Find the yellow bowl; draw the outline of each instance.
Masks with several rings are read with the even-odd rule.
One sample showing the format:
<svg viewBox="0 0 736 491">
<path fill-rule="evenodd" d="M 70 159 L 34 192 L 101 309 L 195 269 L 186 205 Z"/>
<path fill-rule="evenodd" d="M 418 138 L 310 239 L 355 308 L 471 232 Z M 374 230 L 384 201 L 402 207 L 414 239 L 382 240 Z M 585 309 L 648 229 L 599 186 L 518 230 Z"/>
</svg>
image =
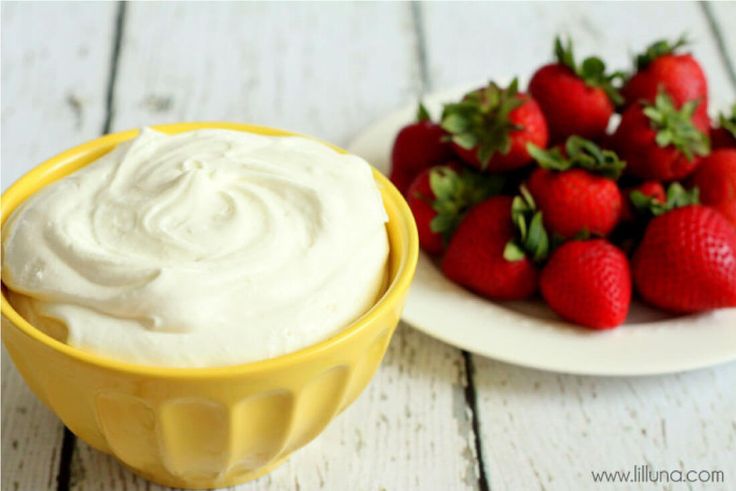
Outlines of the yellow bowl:
<svg viewBox="0 0 736 491">
<path fill-rule="evenodd" d="M 256 478 L 275 468 L 290 454 L 317 436 L 334 417 L 361 393 L 379 365 L 396 325 L 415 269 L 418 252 L 417 234 L 409 207 L 388 180 L 374 171 L 389 219 L 387 228 L 390 246 L 388 287 L 385 293 L 372 308 L 334 337 L 296 352 L 268 360 L 227 367 L 190 369 L 151 367 L 112 360 L 63 344 L 33 327 L 12 308 L 2 291 L 2 339 L 17 368 L 34 393 L 48 405 L 72 432 L 98 450 L 112 454 L 131 469 L 154 482 L 174 487 L 207 488 L 227 486 Z M 94 161 L 122 141 L 136 137 L 138 129 L 104 136 L 49 159 L 16 182 L 2 197 L 2 223 L 20 203 L 42 187 Z M 157 131 L 176 133 L 203 128 L 222 128 L 282 137 L 291 133 L 270 128 L 230 123 L 188 123 L 156 126 Z"/>
</svg>

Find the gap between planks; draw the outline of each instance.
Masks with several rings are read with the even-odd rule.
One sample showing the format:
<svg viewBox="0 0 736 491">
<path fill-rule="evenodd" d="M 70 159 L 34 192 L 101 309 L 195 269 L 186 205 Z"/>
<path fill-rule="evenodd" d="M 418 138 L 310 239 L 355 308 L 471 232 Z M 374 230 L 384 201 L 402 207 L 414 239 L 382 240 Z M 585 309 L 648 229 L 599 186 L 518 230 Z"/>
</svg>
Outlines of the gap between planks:
<svg viewBox="0 0 736 491">
<path fill-rule="evenodd" d="M 118 67 L 127 7 L 127 1 L 117 2 L 112 42 L 113 43 L 108 74 L 105 104 L 105 117 L 101 131 L 103 135 L 109 132 L 114 114 L 114 90 Z M 77 441 L 76 437 L 65 425 L 60 456 L 57 477 L 57 491 L 66 491 L 70 490 L 72 460 Z"/>
<path fill-rule="evenodd" d="M 474 373 L 473 355 L 462 349 L 462 355 L 464 362 L 464 368 L 466 376 L 466 384 L 464 393 L 466 407 L 469 411 L 472 435 L 474 444 L 477 469 L 477 486 L 480 491 L 489 491 L 489 482 L 486 475 L 486 468 L 483 456 L 481 437 L 479 429 L 479 418 Z M 416 55 L 420 85 L 419 94 L 420 98 L 433 87 L 428 63 L 423 6 L 421 2 L 411 2 L 410 6 L 411 10 L 412 25 L 414 32 Z"/>
<path fill-rule="evenodd" d="M 736 91 L 736 69 L 734 66 L 734 60 L 731 59 L 726 49 L 726 43 L 720 27 L 717 21 L 710 1 L 701 1 L 699 4 L 709 27 L 714 38 L 721 60 L 730 80 L 732 86 Z"/>
</svg>

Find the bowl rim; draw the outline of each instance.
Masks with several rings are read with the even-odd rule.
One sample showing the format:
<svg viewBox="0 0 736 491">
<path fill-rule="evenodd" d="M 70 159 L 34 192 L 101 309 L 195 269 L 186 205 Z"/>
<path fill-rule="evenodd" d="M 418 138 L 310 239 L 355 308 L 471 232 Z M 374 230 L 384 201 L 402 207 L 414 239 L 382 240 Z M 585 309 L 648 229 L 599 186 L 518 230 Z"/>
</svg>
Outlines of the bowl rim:
<svg viewBox="0 0 736 491">
<path fill-rule="evenodd" d="M 15 310 L 6 297 L 4 283 L 0 297 L 0 311 L 4 317 L 23 333 L 51 349 L 81 362 L 114 371 L 154 377 L 181 378 L 224 378 L 281 369 L 314 358 L 351 338 L 382 315 L 387 309 L 391 309 L 401 302 L 412 281 L 418 258 L 418 235 L 412 213 L 402 195 L 388 179 L 371 166 L 374 178 L 377 182 L 384 203 L 390 202 L 389 208 L 395 208 L 395 216 L 391 216 L 388 209 L 389 219 L 399 220 L 395 233 L 387 226 L 389 238 L 389 254 L 400 254 L 398 267 L 382 295 L 371 308 L 334 335 L 324 340 L 293 352 L 267 359 L 233 365 L 209 367 L 176 367 L 149 365 L 127 362 L 77 348 L 57 340 L 32 325 Z M 18 206 L 39 190 L 66 175 L 93 162 L 120 143 L 138 136 L 142 128 L 135 128 L 101 136 L 71 148 L 48 159 L 33 168 L 12 184 L 0 197 L 1 227 Z M 202 129 L 225 129 L 279 137 L 297 136 L 307 138 L 325 145 L 340 153 L 347 154 L 347 150 L 307 135 L 260 125 L 218 121 L 200 121 L 152 125 L 147 127 L 164 133 L 173 134 Z M 391 245 L 398 241 L 406 243 L 404 249 L 396 252 Z M 90 160 L 75 168 L 74 164 L 88 156 Z M 8 201 L 16 202 L 13 207 L 6 206 Z M 48 177 L 55 172 L 61 175 Z M 62 173 L 71 167 L 73 171 Z M 396 239 L 404 234 L 404 240 Z M 3 324 L 2 331 L 9 329 Z M 46 177 L 39 182 L 39 177 Z"/>
</svg>

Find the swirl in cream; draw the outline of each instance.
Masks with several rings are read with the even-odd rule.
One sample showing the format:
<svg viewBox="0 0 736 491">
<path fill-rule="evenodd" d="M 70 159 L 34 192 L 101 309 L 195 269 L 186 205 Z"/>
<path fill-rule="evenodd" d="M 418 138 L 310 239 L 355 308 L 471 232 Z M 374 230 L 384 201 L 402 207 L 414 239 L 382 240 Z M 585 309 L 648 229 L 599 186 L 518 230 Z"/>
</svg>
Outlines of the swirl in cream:
<svg viewBox="0 0 736 491">
<path fill-rule="evenodd" d="M 150 129 L 84 168 L 40 190 L 16 210 L 3 228 L 3 281 L 9 289 L 12 303 L 30 322 L 74 346 L 125 361 L 154 365 L 192 367 L 229 365 L 282 355 L 328 338 L 369 309 L 383 289 L 388 251 L 385 211 L 369 166 L 357 156 L 340 154 L 322 144 L 300 137 L 271 137 L 213 128 L 167 136 Z"/>
</svg>

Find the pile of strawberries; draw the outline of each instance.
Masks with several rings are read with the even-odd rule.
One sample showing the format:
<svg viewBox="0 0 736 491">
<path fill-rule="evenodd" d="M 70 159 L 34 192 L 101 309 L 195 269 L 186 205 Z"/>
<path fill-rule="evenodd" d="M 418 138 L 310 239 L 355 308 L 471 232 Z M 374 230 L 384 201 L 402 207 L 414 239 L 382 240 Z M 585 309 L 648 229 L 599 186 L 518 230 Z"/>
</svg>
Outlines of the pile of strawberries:
<svg viewBox="0 0 736 491">
<path fill-rule="evenodd" d="M 645 303 L 673 313 L 691 313 L 736 305 L 736 107 L 713 124 L 709 121 L 707 80 L 696 58 L 684 51 L 685 41 L 657 41 L 636 58 L 633 73 L 607 72 L 604 62 L 592 56 L 576 64 L 571 44 L 555 40 L 555 61 L 536 70 L 526 92 L 520 91 L 516 79 L 506 88 L 493 83 L 469 92 L 458 101 L 444 105 L 440 122 L 433 122 L 421 105 L 417 121 L 400 130 L 393 145 L 391 179 L 407 198 L 418 226 L 421 247 L 437 258 L 444 274 L 453 281 L 493 301 L 526 299 L 539 292 L 551 309 L 564 319 L 594 329 L 614 328 L 625 321 L 634 291 Z M 621 112 L 619 125 L 609 133 L 614 113 Z"/>
</svg>

